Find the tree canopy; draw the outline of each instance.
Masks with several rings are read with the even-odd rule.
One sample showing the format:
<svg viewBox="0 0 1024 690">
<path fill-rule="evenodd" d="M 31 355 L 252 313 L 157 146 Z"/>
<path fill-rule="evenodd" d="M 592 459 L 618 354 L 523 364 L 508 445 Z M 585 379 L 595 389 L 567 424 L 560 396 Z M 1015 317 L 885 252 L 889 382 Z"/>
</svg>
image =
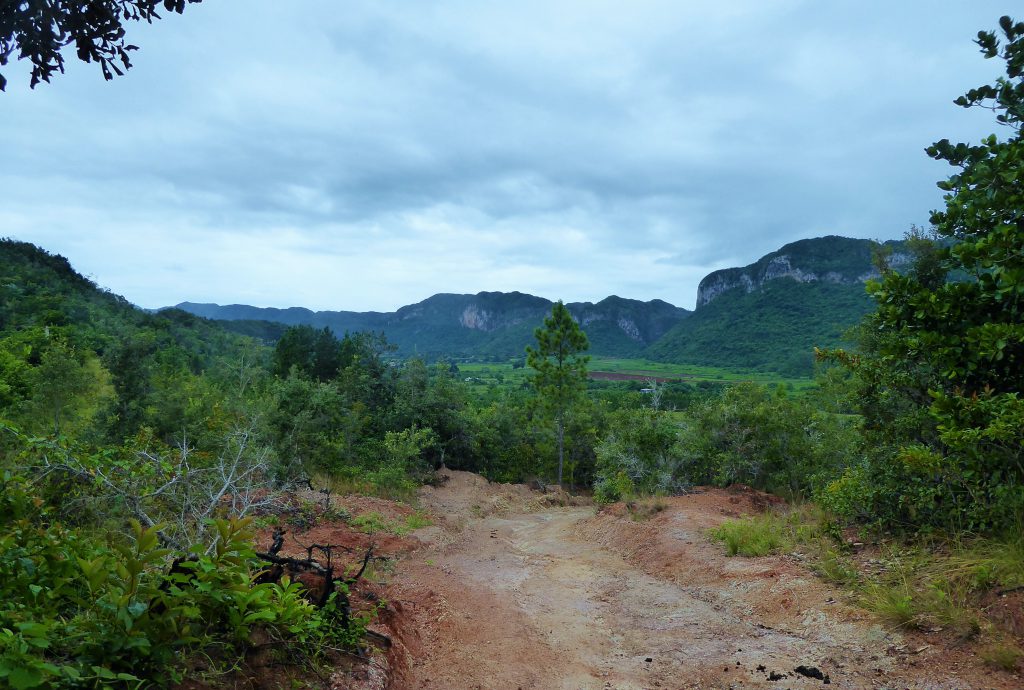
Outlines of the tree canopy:
<svg viewBox="0 0 1024 690">
<path fill-rule="evenodd" d="M 958 169 L 938 186 L 945 191 L 945 208 L 932 213 L 934 242 L 918 233 L 910 241 L 917 258 L 908 273 L 886 272 L 882 280 L 868 285 L 879 306 L 865 328 L 861 355 L 841 357 L 857 371 L 861 386 L 859 399 L 868 438 L 869 465 L 864 472 L 851 474 L 833 490 L 872 498 L 862 512 L 915 526 L 929 525 L 957 529 L 990 530 L 1024 516 L 1024 257 L 1024 143 L 1020 128 L 1024 111 L 1024 25 L 1004 16 L 999 22 L 1003 40 L 994 32 L 980 32 L 976 41 L 986 58 L 1002 58 L 1006 75 L 955 100 L 956 105 L 992 109 L 998 122 L 1012 130 L 1006 139 L 988 135 L 977 146 L 943 140 L 926 149 L 929 155 Z"/>
<path fill-rule="evenodd" d="M 531 380 L 540 397 L 542 406 L 551 413 L 555 421 L 558 447 L 558 484 L 562 484 L 564 459 L 564 437 L 566 416 L 574 401 L 580 397 L 586 386 L 586 366 L 590 358 L 581 354 L 589 348 L 588 339 L 573 318 L 561 299 L 553 305 L 551 315 L 545 318 L 543 327 L 535 330 L 537 348 L 527 347 L 527 364 L 536 371 Z"/>
<path fill-rule="evenodd" d="M 156 10 L 162 6 L 166 11 L 183 13 L 186 0 L 77 0 L 15 1 L 0 3 L 0 67 L 7 65 L 12 55 L 32 62 L 31 88 L 41 81 L 49 82 L 55 72 L 64 72 L 63 48 L 73 44 L 77 58 L 88 63 L 95 62 L 99 64 L 105 79 L 109 80 L 132 67 L 128 52 L 137 50 L 137 46 L 126 43 L 124 24 L 129 21 L 145 21 L 149 23 L 161 17 Z M 0 73 L 0 92 L 6 88 L 7 79 Z M 187 0 L 190 5 L 202 0 Z"/>
</svg>

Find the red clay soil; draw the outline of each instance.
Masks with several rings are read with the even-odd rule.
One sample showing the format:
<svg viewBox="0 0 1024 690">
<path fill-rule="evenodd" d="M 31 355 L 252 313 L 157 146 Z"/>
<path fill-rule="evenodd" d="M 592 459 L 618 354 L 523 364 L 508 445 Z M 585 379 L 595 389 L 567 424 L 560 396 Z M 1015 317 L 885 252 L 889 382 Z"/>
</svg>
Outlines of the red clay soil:
<svg viewBox="0 0 1024 690">
<path fill-rule="evenodd" d="M 809 688 L 831 688 L 1024 689 L 1022 677 L 985 667 L 966 646 L 950 647 L 943 642 L 886 628 L 864 611 L 848 604 L 846 594 L 816 578 L 796 557 L 728 558 L 721 546 L 708 541 L 704 533 L 727 518 L 763 509 L 770 500 L 758 492 L 709 489 L 697 494 L 667 499 L 665 509 L 638 523 L 621 507 L 596 514 L 593 507 L 561 507 L 564 497 L 542 496 L 519 486 L 495 485 L 468 473 L 448 472 L 450 479 L 442 488 L 424 488 L 420 505 L 436 514 L 437 524 L 414 534 L 424 545 L 401 554 L 388 588 L 389 608 L 381 627 L 393 636 L 390 689 L 480 689 Z"/>
<path fill-rule="evenodd" d="M 386 577 L 392 563 L 402 555 L 425 546 L 425 542 L 413 536 L 399 536 L 383 530 L 368 534 L 351 526 L 348 521 L 323 510 L 324 495 L 305 491 L 292 497 L 292 509 L 281 512 L 279 528 L 285 531 L 281 556 L 307 558 L 307 548 L 314 544 L 331 546 L 337 572 L 356 572 L 367 550 L 371 547 L 378 558 L 349 595 L 354 613 L 368 611 L 389 599 Z M 385 690 L 394 674 L 407 663 L 408 653 L 402 645 L 384 651 L 368 648 L 369 653 L 363 658 L 347 654 L 328 654 L 334 670 L 328 675 L 316 675 L 312 665 L 301 659 L 280 659 L 274 644 L 258 645 L 259 641 L 244 661 L 239 671 L 213 681 L 187 682 L 178 687 L 182 690 L 204 690 L 215 687 L 261 690 L 278 690 L 291 687 L 320 687 L 332 690 Z M 402 524 L 415 509 L 405 504 L 364 496 L 333 496 L 329 498 L 330 509 L 343 511 L 352 517 L 375 512 L 385 523 Z M 384 634 L 391 634 L 388 622 L 401 629 L 402 606 L 396 603 L 388 603 L 371 629 Z M 259 551 L 270 549 L 276 527 L 266 527 L 257 532 L 256 545 Z M 314 550 L 313 557 L 325 564 L 322 551 Z"/>
</svg>

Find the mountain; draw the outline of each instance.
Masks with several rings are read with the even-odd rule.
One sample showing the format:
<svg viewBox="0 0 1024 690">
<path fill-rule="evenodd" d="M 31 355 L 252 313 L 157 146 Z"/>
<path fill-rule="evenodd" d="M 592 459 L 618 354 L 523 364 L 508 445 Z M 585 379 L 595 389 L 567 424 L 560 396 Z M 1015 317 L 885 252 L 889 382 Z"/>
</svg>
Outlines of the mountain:
<svg viewBox="0 0 1024 690">
<path fill-rule="evenodd" d="M 705 277 L 698 286 L 697 308 L 691 317 L 679 323 L 646 350 L 643 355 L 662 361 L 773 371 L 794 376 L 809 375 L 813 369 L 813 348 L 844 345 L 844 334 L 874 308 L 874 302 L 865 292 L 864 281 L 879 275 L 871 260 L 877 243 L 867 240 L 831 236 L 792 242 L 747 266 L 716 271 Z M 901 242 L 886 242 L 890 265 L 899 268 L 911 261 Z"/>
<path fill-rule="evenodd" d="M 523 293 L 438 294 L 390 313 L 257 308 L 250 306 L 183 303 L 154 315 L 136 308 L 76 273 L 67 261 L 26 243 L 0 240 L 0 330 L 51 329 L 74 325 L 79 344 L 103 357 L 144 331 L 155 356 L 168 357 L 182 347 L 193 371 L 199 371 L 212 359 L 243 346 L 230 331 L 274 343 L 289 325 L 304 324 L 330 328 L 338 334 L 367 330 L 384 333 L 404 357 L 417 353 L 429 359 L 450 357 L 494 360 L 521 357 L 536 328 L 551 309 L 552 301 Z M 878 275 L 872 261 L 874 242 L 832 236 L 793 242 L 747 266 L 714 271 L 699 283 L 696 312 L 690 312 L 660 300 L 645 302 L 612 296 L 595 303 L 568 303 L 568 308 L 589 336 L 592 354 L 625 357 L 640 356 L 671 362 L 774 371 L 790 375 L 808 375 L 813 369 L 813 347 L 843 345 L 843 334 L 875 306 L 864 290 L 864 280 Z M 901 242 L 887 242 L 890 266 L 901 267 L 910 261 Z"/>
<path fill-rule="evenodd" d="M 746 266 L 713 271 L 698 284 L 697 309 L 693 313 L 659 300 L 644 302 L 612 296 L 597 303 L 570 303 L 566 305 L 590 338 L 592 354 L 622 357 L 642 356 L 661 361 L 771 371 L 794 376 L 810 375 L 813 369 L 813 348 L 843 345 L 843 335 L 875 306 L 863 288 L 865 280 L 879 275 L 872 258 L 879 245 L 869 240 L 829 236 L 792 242 Z M 371 330 L 384 333 L 403 356 L 418 354 L 429 359 L 448 357 L 494 360 L 518 357 L 533 340 L 533 330 L 551 310 L 552 301 L 523 293 L 482 292 L 475 295 L 439 294 L 389 313 L 258 308 L 244 305 L 178 304 L 177 309 L 220 321 L 226 328 L 271 342 L 280 336 L 284 325 L 306 324 L 330 328 L 337 333 Z M 901 242 L 885 242 L 892 267 L 905 266 L 911 259 Z"/>
<path fill-rule="evenodd" d="M 696 306 L 697 310 L 709 304 L 720 295 L 739 287 L 749 294 L 761 288 L 769 281 L 786 278 L 798 283 L 810 283 L 861 286 L 869 279 L 878 277 L 879 273 L 872 260 L 876 242 L 835 236 L 801 240 L 788 244 L 745 267 L 722 269 L 709 274 L 699 283 Z M 896 268 L 906 265 L 911 258 L 902 248 L 903 242 L 889 241 L 882 245 L 891 251 L 888 260 L 890 265 Z"/>
<path fill-rule="evenodd" d="M 175 308 L 200 316 L 223 321 L 225 326 L 241 333 L 272 340 L 280 335 L 280 327 L 267 322 L 290 325 L 303 324 L 329 328 L 338 333 L 370 330 L 383 333 L 397 346 L 400 355 L 418 354 L 428 358 L 453 357 L 472 357 L 486 359 L 503 359 L 522 356 L 527 345 L 533 343 L 533 331 L 550 311 L 553 303 L 546 299 L 518 292 L 482 292 L 474 295 L 442 293 L 389 313 L 372 312 L 316 311 L 299 308 L 279 309 L 232 305 L 181 303 Z M 593 354 L 610 356 L 635 356 L 689 315 L 689 311 L 660 300 L 646 302 L 611 296 L 596 303 L 582 302 L 566 304 L 570 311 L 588 334 Z"/>
</svg>

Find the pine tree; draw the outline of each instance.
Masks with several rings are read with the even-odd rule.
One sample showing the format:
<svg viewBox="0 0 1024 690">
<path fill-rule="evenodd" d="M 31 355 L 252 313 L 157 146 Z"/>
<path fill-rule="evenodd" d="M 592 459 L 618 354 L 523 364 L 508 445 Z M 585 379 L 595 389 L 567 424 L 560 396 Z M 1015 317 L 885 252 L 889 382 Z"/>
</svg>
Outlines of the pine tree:
<svg viewBox="0 0 1024 690">
<path fill-rule="evenodd" d="M 538 347 L 527 347 L 527 365 L 536 371 L 530 380 L 537 392 L 542 406 L 554 419 L 558 449 L 558 482 L 561 487 L 563 478 L 565 425 L 568 412 L 585 391 L 589 357 L 581 354 L 589 348 L 588 338 L 560 300 L 553 306 L 551 315 L 545 318 L 543 327 L 537 328 L 534 333 Z"/>
</svg>

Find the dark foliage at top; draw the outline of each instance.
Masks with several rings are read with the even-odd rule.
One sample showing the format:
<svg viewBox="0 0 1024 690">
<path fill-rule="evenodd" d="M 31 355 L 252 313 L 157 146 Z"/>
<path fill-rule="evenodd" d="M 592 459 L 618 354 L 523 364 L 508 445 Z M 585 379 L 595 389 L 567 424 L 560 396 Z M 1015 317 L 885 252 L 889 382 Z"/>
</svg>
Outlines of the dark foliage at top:
<svg viewBox="0 0 1024 690">
<path fill-rule="evenodd" d="M 0 66 L 7 65 L 12 55 L 32 62 L 31 88 L 41 81 L 49 82 L 55 72 L 64 72 L 64 57 L 61 50 L 72 44 L 78 59 L 99 64 L 105 78 L 109 80 L 131 67 L 129 51 L 137 50 L 137 46 L 126 43 L 124 24 L 129 21 L 152 21 L 160 18 L 157 11 L 161 6 L 168 11 L 183 13 L 186 0 L 70 0 L 30 1 L 13 0 L 0 4 Z M 6 79 L 0 73 L 0 91 L 6 88 Z M 187 0 L 190 4 L 202 0 Z"/>
</svg>

